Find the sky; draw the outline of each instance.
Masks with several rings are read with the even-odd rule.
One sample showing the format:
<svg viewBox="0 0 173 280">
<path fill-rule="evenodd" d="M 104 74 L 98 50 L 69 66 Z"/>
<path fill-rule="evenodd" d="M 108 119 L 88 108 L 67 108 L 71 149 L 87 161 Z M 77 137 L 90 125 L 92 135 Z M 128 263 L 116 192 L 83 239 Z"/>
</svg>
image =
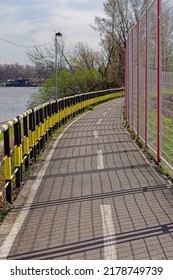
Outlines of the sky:
<svg viewBox="0 0 173 280">
<path fill-rule="evenodd" d="M 29 64 L 32 65 L 27 56 L 26 53 L 27 48 L 13 45 L 2 40 L 4 40 L 24 46 L 44 45 L 52 41 L 56 32 L 61 32 L 68 47 L 74 46 L 78 42 L 87 43 L 91 48 L 95 49 L 99 48 L 99 42 L 100 38 L 98 33 L 93 30 L 90 25 L 94 25 L 95 16 L 104 17 L 103 4 L 104 0 L 30 0 L 26 1 L 22 0 L 0 0 L 0 65 L 5 63 L 10 64 L 16 62 L 23 65 Z"/>
</svg>

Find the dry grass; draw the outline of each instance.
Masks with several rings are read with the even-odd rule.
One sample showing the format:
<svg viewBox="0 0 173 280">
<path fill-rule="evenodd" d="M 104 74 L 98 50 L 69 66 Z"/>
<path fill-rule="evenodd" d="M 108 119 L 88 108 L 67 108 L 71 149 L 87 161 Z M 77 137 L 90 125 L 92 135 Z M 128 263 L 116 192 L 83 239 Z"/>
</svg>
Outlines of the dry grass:
<svg viewBox="0 0 173 280">
<path fill-rule="evenodd" d="M 2 189 L 0 192 L 0 212 L 4 210 L 6 205 L 6 194 L 4 190 Z"/>
</svg>

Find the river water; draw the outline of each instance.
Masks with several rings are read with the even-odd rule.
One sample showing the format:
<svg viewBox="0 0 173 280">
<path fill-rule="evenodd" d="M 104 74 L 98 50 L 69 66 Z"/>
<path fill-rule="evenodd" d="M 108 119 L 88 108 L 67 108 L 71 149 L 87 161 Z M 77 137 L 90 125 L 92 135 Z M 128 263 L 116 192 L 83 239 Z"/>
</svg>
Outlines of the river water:
<svg viewBox="0 0 173 280">
<path fill-rule="evenodd" d="M 26 106 L 28 101 L 33 93 L 37 91 L 37 88 L 27 87 L 0 87 L 0 123 L 6 121 L 6 120 L 10 120 L 22 113 L 26 111 L 27 107 Z"/>
</svg>

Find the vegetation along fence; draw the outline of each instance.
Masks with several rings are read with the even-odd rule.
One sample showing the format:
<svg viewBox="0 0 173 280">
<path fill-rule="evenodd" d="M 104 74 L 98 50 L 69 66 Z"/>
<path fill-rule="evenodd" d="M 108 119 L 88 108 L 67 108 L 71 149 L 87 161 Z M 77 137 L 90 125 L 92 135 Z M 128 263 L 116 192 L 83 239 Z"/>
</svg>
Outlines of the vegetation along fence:
<svg viewBox="0 0 173 280">
<path fill-rule="evenodd" d="M 0 143 L 1 147 L 0 152 L 0 197 L 1 201 L 12 203 L 15 194 L 21 186 L 21 184 L 29 170 L 30 166 L 36 162 L 38 156 L 45 146 L 49 139 L 55 131 L 73 117 L 81 113 L 90 106 L 98 104 L 124 95 L 123 91 L 124 87 L 120 89 L 111 89 L 103 91 L 94 92 L 72 96 L 61 99 L 51 101 L 31 110 L 29 110 L 11 121 L 9 121 L 0 128 Z"/>
<path fill-rule="evenodd" d="M 164 161 L 171 167 L 173 166 L 173 0 L 155 0 L 146 10 L 143 15 L 134 27 L 128 37 L 126 48 L 125 70 L 126 112 L 126 116 L 129 126 L 134 130 L 138 137 L 144 141 L 145 145 L 151 148 L 154 152 L 158 162 L 162 159 Z"/>
</svg>

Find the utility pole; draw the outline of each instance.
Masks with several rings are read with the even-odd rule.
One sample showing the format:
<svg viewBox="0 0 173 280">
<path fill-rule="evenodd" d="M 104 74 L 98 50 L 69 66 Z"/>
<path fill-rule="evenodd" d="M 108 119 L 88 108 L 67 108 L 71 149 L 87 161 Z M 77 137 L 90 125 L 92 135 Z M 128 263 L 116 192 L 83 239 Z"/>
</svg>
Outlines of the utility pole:
<svg viewBox="0 0 173 280">
<path fill-rule="evenodd" d="M 58 53 L 57 44 L 57 37 L 61 37 L 62 35 L 60 32 L 56 32 L 58 33 L 55 33 L 55 99 L 59 98 L 58 97 L 58 79 L 57 81 L 58 77 L 58 72 L 57 57 Z"/>
</svg>

